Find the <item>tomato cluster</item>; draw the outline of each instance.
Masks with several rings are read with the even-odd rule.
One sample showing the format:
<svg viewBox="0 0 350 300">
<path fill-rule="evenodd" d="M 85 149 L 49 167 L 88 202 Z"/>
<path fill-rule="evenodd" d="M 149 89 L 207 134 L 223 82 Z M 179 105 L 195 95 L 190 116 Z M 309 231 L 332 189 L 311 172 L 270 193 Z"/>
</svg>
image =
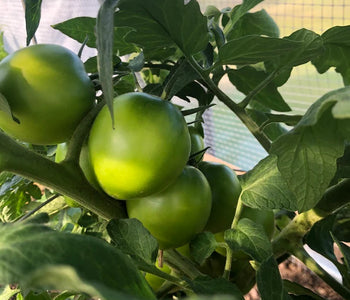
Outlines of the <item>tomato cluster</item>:
<svg viewBox="0 0 350 300">
<path fill-rule="evenodd" d="M 173 248 L 185 245 L 198 233 L 204 230 L 218 233 L 218 240 L 224 230 L 230 228 L 241 189 L 238 179 L 234 171 L 224 165 L 201 161 L 204 147 L 203 137 L 195 127 L 188 127 L 180 110 L 173 104 L 160 98 L 143 93 L 134 92 L 121 95 L 115 98 L 113 104 L 114 121 L 106 105 L 98 114 L 92 125 L 89 136 L 81 151 L 80 166 L 88 181 L 97 189 L 101 189 L 112 197 L 126 201 L 126 206 L 129 217 L 138 218 L 158 241 L 161 249 Z M 5 58 L 0 64 L 0 92 L 10 107 L 11 113 L 0 111 L 0 127 L 6 132 L 23 141 L 36 144 L 56 144 L 68 141 L 77 125 L 94 104 L 95 94 L 92 84 L 79 57 L 69 50 L 57 45 L 36 45 L 19 50 Z M 269 212 L 265 214 L 246 207 L 242 215 L 265 225 L 268 236 L 273 229 L 273 214 Z M 66 151 L 66 143 L 57 146 L 56 162 L 63 161 Z M 196 166 L 188 166 L 188 161 Z"/>
</svg>

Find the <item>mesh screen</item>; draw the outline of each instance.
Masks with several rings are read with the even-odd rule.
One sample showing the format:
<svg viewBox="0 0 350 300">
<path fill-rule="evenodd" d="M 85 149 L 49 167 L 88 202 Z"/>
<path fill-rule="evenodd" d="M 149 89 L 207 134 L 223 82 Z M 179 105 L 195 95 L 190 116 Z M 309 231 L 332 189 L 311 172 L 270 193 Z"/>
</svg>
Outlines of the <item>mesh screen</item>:
<svg viewBox="0 0 350 300">
<path fill-rule="evenodd" d="M 208 152 L 243 169 L 250 169 L 267 154 L 250 133 L 232 113 L 224 105 L 215 101 L 217 105 L 205 114 L 205 139 L 206 145 L 211 147 Z M 342 0 L 275 0 L 267 0 L 258 5 L 253 11 L 264 9 L 269 13 L 279 26 L 282 38 L 301 28 L 307 28 L 320 34 L 332 26 L 350 24 L 350 1 Z M 343 86 L 341 76 L 332 69 L 321 76 L 311 64 L 295 67 L 289 80 L 283 87 L 279 88 L 280 93 L 292 108 L 294 113 L 304 113 L 309 106 L 322 95 L 329 91 Z M 208 5 L 214 5 L 220 8 L 231 7 L 243 1 L 211 0 L 207 1 L 199 0 L 202 10 Z M 243 96 L 224 78 L 220 84 L 224 91 L 236 101 L 242 100 Z"/>
</svg>

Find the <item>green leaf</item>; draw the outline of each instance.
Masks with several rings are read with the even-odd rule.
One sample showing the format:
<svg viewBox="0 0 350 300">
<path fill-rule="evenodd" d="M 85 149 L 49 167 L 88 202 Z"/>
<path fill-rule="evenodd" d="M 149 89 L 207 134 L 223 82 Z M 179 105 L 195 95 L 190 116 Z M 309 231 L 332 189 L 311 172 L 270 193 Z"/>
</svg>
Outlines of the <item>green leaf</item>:
<svg viewBox="0 0 350 300">
<path fill-rule="evenodd" d="M 278 38 L 279 36 L 279 29 L 276 23 L 266 11 L 263 9 L 259 11 L 252 13 L 248 13 L 242 16 L 234 26 L 231 32 L 227 36 L 227 40 L 230 40 L 244 36 L 251 35 L 261 35 Z"/>
<path fill-rule="evenodd" d="M 156 51 L 159 49 L 165 49 L 173 47 L 178 47 L 186 55 L 192 55 L 206 48 L 209 41 L 207 25 L 207 20 L 201 13 L 200 8 L 197 2 L 192 0 L 185 4 L 183 0 L 121 0 L 118 6 L 120 10 L 116 13 L 115 22 L 116 27 L 128 27 L 134 29 L 125 37 L 126 41 L 134 43 L 144 49 L 146 55 L 149 51 Z"/>
<path fill-rule="evenodd" d="M 25 12 L 26 28 L 27 34 L 26 45 L 28 46 L 34 36 L 37 29 L 38 28 L 41 16 L 41 8 L 42 0 L 25 0 Z"/>
<path fill-rule="evenodd" d="M 335 71 L 341 74 L 343 78 L 344 85 L 350 85 L 350 47 L 343 47 L 331 44 L 327 45 L 324 53 L 316 58 L 312 60 L 312 62 L 316 68 L 319 73 L 322 74 L 329 70 L 330 67 L 335 67 Z"/>
<path fill-rule="evenodd" d="M 232 283 L 222 278 L 218 278 L 214 279 L 210 277 L 206 276 L 199 276 L 189 283 L 191 287 L 196 294 L 205 295 L 214 295 L 220 294 L 225 295 L 230 295 L 230 300 L 242 300 L 244 299 L 242 294 L 236 286 Z M 215 295 L 213 298 L 208 298 L 210 299 L 215 299 Z M 221 297 L 217 299 L 225 299 Z"/>
<path fill-rule="evenodd" d="M 289 53 L 302 46 L 302 43 L 290 40 L 268 37 L 264 37 L 256 35 L 251 35 L 233 39 L 228 42 L 219 49 L 219 59 L 221 64 L 229 64 L 233 65 L 246 64 L 253 64 L 267 60 L 275 59 L 284 54 Z"/>
<path fill-rule="evenodd" d="M 199 75 L 185 59 L 181 59 L 171 70 L 164 83 L 164 90 L 166 94 L 166 99 L 170 100 L 172 97 L 180 91 L 187 85 L 199 78 Z"/>
<path fill-rule="evenodd" d="M 79 292 L 86 292 L 108 300 L 118 299 L 119 294 L 125 294 L 145 299 L 156 299 L 143 277 L 129 257 L 102 240 L 90 236 L 56 232 L 45 226 L 26 222 L 13 224 L 0 225 L 0 282 L 4 284 L 17 282 L 24 288 L 51 289 L 66 289 Z"/>
<path fill-rule="evenodd" d="M 5 51 L 3 39 L 3 32 L 0 32 L 0 61 L 8 55 L 9 54 Z"/>
<path fill-rule="evenodd" d="M 340 46 L 350 47 L 350 25 L 346 25 L 348 26 L 335 26 L 329 29 L 322 34 L 322 38 L 323 38 L 325 44 L 332 44 Z"/>
<path fill-rule="evenodd" d="M 44 291 L 39 292 L 35 291 L 31 291 L 25 296 L 24 300 L 50 300 L 52 299 L 49 294 L 48 292 Z"/>
<path fill-rule="evenodd" d="M 265 72 L 256 70 L 253 66 L 246 66 L 235 70 L 233 69 L 228 71 L 228 75 L 229 79 L 235 86 L 239 91 L 247 95 L 259 85 L 263 81 L 270 75 Z M 255 96 L 253 100 L 258 102 L 268 108 L 277 111 L 284 112 L 292 110 L 284 100 L 280 93 L 278 92 L 277 87 L 272 81 L 268 85 L 257 94 Z"/>
<path fill-rule="evenodd" d="M 232 295 L 225 295 L 219 292 L 215 295 L 210 296 L 202 295 L 194 295 L 187 298 L 185 299 L 188 300 L 234 300 L 238 299 L 240 300 L 243 298 L 232 298 Z"/>
<path fill-rule="evenodd" d="M 224 238 L 227 243 L 232 250 L 241 250 L 248 254 L 255 260 L 259 262 L 263 262 L 266 258 L 272 255 L 272 249 L 271 244 L 262 226 L 263 225 L 258 224 L 247 218 L 243 218 L 238 222 L 237 226 L 233 229 L 226 230 L 224 234 Z"/>
<path fill-rule="evenodd" d="M 139 220 L 135 219 L 121 219 L 110 221 L 107 226 L 107 230 L 112 240 L 115 244 L 118 249 L 134 258 L 136 260 L 145 262 L 149 264 L 154 265 L 157 257 L 158 249 L 158 243 L 157 241 L 142 224 Z"/>
<path fill-rule="evenodd" d="M 323 54 L 312 60 L 312 62 L 315 66 L 318 72 L 322 74 L 332 67 L 335 67 L 336 72 L 340 73 L 343 77 L 344 85 L 350 85 L 350 44 L 349 40 L 350 36 L 350 26 L 336 26 L 329 29 L 325 32 L 321 36 L 323 40 L 325 48 L 325 52 Z"/>
<path fill-rule="evenodd" d="M 229 20 L 225 26 L 224 30 L 225 34 L 228 34 L 239 19 L 247 13 L 247 12 L 258 4 L 264 0 L 243 0 L 242 4 L 238 5 L 237 5 L 233 8 L 229 14 Z"/>
<path fill-rule="evenodd" d="M 309 233 L 306 235 L 305 240 L 308 246 L 315 251 L 319 253 L 333 262 L 333 263 L 337 263 L 337 259 L 334 253 L 334 247 L 333 249 L 334 242 L 331 233 L 333 229 L 336 217 L 336 213 L 314 224 Z"/>
<path fill-rule="evenodd" d="M 95 37 L 96 18 L 90 17 L 76 17 L 60 23 L 50 26 L 53 28 L 72 38 L 80 43 L 83 43 L 87 37 L 86 45 L 92 48 L 96 48 L 96 35 Z"/>
<path fill-rule="evenodd" d="M 344 151 L 344 141 L 346 132 L 339 127 L 340 116 L 348 116 L 346 112 L 339 112 L 338 108 L 342 106 L 350 101 L 350 88 L 346 88 L 334 91 L 325 95 L 312 105 L 298 124 L 289 132 L 281 137 L 272 144 L 271 153 L 278 156 L 278 168 L 286 182 L 289 188 L 298 200 L 297 205 L 299 212 L 305 211 L 314 207 L 318 202 L 329 185 L 336 172 L 336 163 L 338 158 L 341 157 Z"/>
<path fill-rule="evenodd" d="M 214 252 L 217 246 L 217 244 L 216 240 L 214 236 L 211 232 L 203 232 L 198 234 L 195 238 L 190 241 L 190 250 L 191 256 L 199 265 L 203 264 L 206 259 Z"/>
<path fill-rule="evenodd" d="M 308 296 L 311 297 L 306 299 L 310 299 L 319 300 L 323 300 L 325 299 L 321 297 L 305 287 L 295 282 L 290 281 L 285 279 L 284 281 L 283 279 L 283 283 L 285 290 L 286 290 L 294 295 L 301 295 Z"/>
<path fill-rule="evenodd" d="M 114 119 L 113 104 L 114 92 L 112 79 L 113 73 L 113 51 L 114 19 L 114 12 L 120 0 L 105 0 L 101 6 L 99 10 L 96 22 L 96 34 L 97 38 L 96 42 L 98 51 L 97 59 L 98 63 L 99 79 L 100 80 L 105 100 L 111 115 L 112 123 L 112 127 L 114 127 Z"/>
<path fill-rule="evenodd" d="M 277 157 L 272 154 L 261 161 L 250 171 L 239 177 L 242 188 L 241 197 L 242 201 L 247 205 L 254 208 L 267 209 L 285 209 L 293 211 L 297 210 L 297 202 L 294 194 L 290 191 L 286 182 L 277 168 Z"/>
<path fill-rule="evenodd" d="M 297 66 L 305 63 L 316 57 L 324 51 L 324 46 L 322 38 L 314 32 L 310 30 L 305 29 L 301 29 L 294 32 L 289 36 L 283 38 L 290 41 L 299 42 L 301 46 L 290 52 L 281 56 L 279 64 L 283 67 L 288 66 Z"/>
<path fill-rule="evenodd" d="M 284 295 L 283 285 L 281 277 L 276 260 L 273 256 L 270 256 L 262 262 L 257 272 L 257 283 L 259 292 L 262 300 L 282 300 Z"/>
</svg>

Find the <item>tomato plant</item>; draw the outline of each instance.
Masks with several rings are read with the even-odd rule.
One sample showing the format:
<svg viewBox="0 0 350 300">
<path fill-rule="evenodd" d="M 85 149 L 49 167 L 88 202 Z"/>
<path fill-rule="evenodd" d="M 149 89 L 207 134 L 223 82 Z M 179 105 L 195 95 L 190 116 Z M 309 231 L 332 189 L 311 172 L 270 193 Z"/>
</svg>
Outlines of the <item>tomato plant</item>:
<svg viewBox="0 0 350 300">
<path fill-rule="evenodd" d="M 128 93 L 117 97 L 114 101 L 114 129 L 107 107 L 103 108 L 96 118 L 90 132 L 88 145 L 91 158 L 91 163 L 99 183 L 106 193 L 116 198 L 127 199 L 146 196 L 162 190 L 172 182 L 180 174 L 188 159 L 190 150 L 190 137 L 185 121 L 181 113 L 174 105 L 159 98 L 143 93 Z"/>
<path fill-rule="evenodd" d="M 41 1 L 24 1 L 28 46 L 6 56 L 0 63 L 0 273 L 0 299 L 135 299 L 241 299 L 256 282 L 261 300 L 321 299 L 327 298 L 304 284 L 283 280 L 279 266 L 291 256 L 295 257 L 344 299 L 350 299 L 349 212 L 350 123 L 349 26 L 334 26 L 320 33 L 304 28 L 284 36 L 260 0 L 243 0 L 241 4 L 221 10 L 212 5 L 205 9 L 195 0 L 105 0 L 96 10 L 96 17 L 76 17 L 51 26 L 82 45 L 78 56 L 59 45 L 35 44 L 35 32 L 40 23 Z M 318 73 L 337 72 L 344 85 L 319 97 L 321 90 L 309 95 L 299 94 L 310 106 L 303 111 L 294 109 L 295 102 L 286 98 L 284 88 L 291 84 L 295 68 L 305 64 L 308 71 Z M 249 147 L 261 147 L 266 156 L 238 177 L 228 167 L 200 161 L 204 138 L 209 152 L 220 157 L 224 151 L 234 164 L 247 150 L 248 135 L 254 140 Z M 238 140 L 235 132 L 225 132 L 220 123 L 211 125 L 216 112 L 231 114 L 237 130 L 248 134 Z M 335 279 L 313 255 L 306 251 L 306 246 L 328 259 L 342 278 Z M 152 290 L 144 273 L 156 275 L 164 284 L 158 291 Z M 67 154 L 54 161 L 55 144 L 67 142 Z M 96 55 L 82 63 L 79 56 L 87 47 L 96 50 Z M 66 207 L 59 195 L 72 198 L 83 210 Z M 162 272 L 155 264 L 158 256 L 173 272 Z M 340 261 L 335 254 L 335 247 L 343 254 Z M 225 146 L 228 139 L 235 145 L 235 149 Z M 219 248 L 225 250 L 225 256 L 218 254 Z M 272 210 L 278 221 L 275 227 Z M 215 240 L 215 234 L 221 235 L 221 240 Z M 236 97 L 236 89 L 242 98 Z"/>
<path fill-rule="evenodd" d="M 67 141 L 80 121 L 92 107 L 95 94 L 92 82 L 85 71 L 83 63 L 77 55 L 62 46 L 49 44 L 40 44 L 21 49 L 9 55 L 0 62 L 0 92 L 5 98 L 11 110 L 12 115 L 5 111 L 0 111 L 0 128 L 14 137 L 26 142 L 36 144 L 55 144 Z M 12 119 L 13 115 L 16 121 Z"/>
<path fill-rule="evenodd" d="M 157 240 L 161 249 L 174 248 L 181 246 L 189 242 L 194 235 L 202 231 L 208 219 L 212 204 L 210 187 L 204 175 L 198 170 L 193 167 L 186 166 L 178 178 L 168 187 L 164 190 L 146 197 L 128 200 L 126 204 L 129 218 L 138 218 Z"/>
</svg>

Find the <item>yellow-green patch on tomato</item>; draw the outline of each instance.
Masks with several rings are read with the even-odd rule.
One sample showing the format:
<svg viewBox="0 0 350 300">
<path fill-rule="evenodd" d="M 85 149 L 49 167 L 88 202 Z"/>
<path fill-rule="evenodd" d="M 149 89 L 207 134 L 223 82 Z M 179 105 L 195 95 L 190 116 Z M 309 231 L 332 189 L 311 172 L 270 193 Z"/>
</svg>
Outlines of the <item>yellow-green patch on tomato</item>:
<svg viewBox="0 0 350 300">
<path fill-rule="evenodd" d="M 179 176 L 188 159 L 190 151 L 190 137 L 185 120 L 178 108 L 169 102 L 144 93 L 127 93 L 115 98 L 113 104 L 115 129 L 113 128 L 110 113 L 107 107 L 103 108 L 95 119 L 91 130 L 88 144 L 92 165 L 98 181 L 103 190 L 111 196 L 120 199 L 126 200 L 138 197 L 143 197 L 163 190 Z"/>
</svg>

